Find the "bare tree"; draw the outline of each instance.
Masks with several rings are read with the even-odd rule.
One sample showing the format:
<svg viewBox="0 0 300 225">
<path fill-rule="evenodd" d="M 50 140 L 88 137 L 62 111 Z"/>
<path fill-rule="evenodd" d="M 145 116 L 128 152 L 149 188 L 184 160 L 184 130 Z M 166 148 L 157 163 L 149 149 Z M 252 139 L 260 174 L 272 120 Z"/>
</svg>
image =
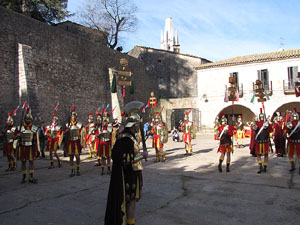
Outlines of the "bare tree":
<svg viewBox="0 0 300 225">
<path fill-rule="evenodd" d="M 84 25 L 92 28 L 107 32 L 108 34 L 108 46 L 113 49 L 117 46 L 121 31 L 122 32 L 135 32 L 137 24 L 137 19 L 135 15 L 137 11 L 137 8 L 134 3 L 130 0 L 88 0 L 84 6 L 77 12 L 77 16 L 79 16 L 79 22 Z"/>
</svg>

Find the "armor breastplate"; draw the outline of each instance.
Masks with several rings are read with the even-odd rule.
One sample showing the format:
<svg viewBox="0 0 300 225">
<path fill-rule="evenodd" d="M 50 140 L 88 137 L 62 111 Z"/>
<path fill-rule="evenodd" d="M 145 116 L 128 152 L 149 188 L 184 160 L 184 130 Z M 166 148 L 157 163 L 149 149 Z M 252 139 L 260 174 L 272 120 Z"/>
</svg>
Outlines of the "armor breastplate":
<svg viewBox="0 0 300 225">
<path fill-rule="evenodd" d="M 112 127 L 108 126 L 110 127 L 107 127 L 107 129 L 102 131 L 101 140 L 101 141 L 105 142 L 110 141 L 110 134 L 112 131 Z"/>
<path fill-rule="evenodd" d="M 269 133 L 267 128 L 265 129 L 263 129 L 259 135 L 256 140 L 258 143 L 265 143 L 269 141 Z M 258 133 L 259 131 L 261 129 L 258 129 Z"/>
<path fill-rule="evenodd" d="M 31 130 L 25 130 L 24 125 L 21 129 L 21 145 L 26 146 L 32 146 L 33 142 L 33 139 L 35 132 L 36 134 L 37 128 L 38 127 L 32 126 Z"/>
<path fill-rule="evenodd" d="M 157 125 L 155 129 L 156 133 L 156 135 L 160 135 L 162 130 L 161 126 L 159 125 Z"/>
<path fill-rule="evenodd" d="M 74 141 L 79 140 L 80 131 L 81 127 L 81 124 L 77 123 L 76 125 L 71 125 L 69 135 L 70 133 L 70 139 Z"/>
<path fill-rule="evenodd" d="M 124 162 L 127 163 L 131 162 L 130 163 L 132 167 L 133 171 L 139 171 L 143 170 L 142 162 L 141 161 L 143 160 L 139 160 L 136 162 L 134 162 L 134 158 L 139 157 L 140 155 L 140 150 L 138 146 L 137 140 L 131 135 L 127 133 L 124 133 L 120 135 L 119 138 L 122 138 L 127 137 L 131 139 L 134 145 L 133 154 L 128 154 L 124 153 L 123 156 Z"/>
<path fill-rule="evenodd" d="M 185 123 L 184 126 L 184 133 L 190 133 L 191 131 L 191 123 L 189 122 L 187 123 Z"/>
<path fill-rule="evenodd" d="M 244 127 L 244 124 L 242 122 L 240 125 L 239 123 L 237 127 L 238 129 L 238 130 L 242 131 Z"/>
<path fill-rule="evenodd" d="M 228 131 L 224 131 L 224 132 L 220 140 L 220 144 L 223 145 L 230 145 L 231 143 L 231 137 L 228 133 Z"/>
<path fill-rule="evenodd" d="M 89 124 L 88 125 L 88 134 L 91 134 L 95 127 L 95 124 L 93 123 Z"/>
<path fill-rule="evenodd" d="M 11 143 L 15 140 L 13 139 L 14 137 L 14 133 L 16 129 L 17 128 L 13 127 L 12 128 L 7 130 L 5 136 L 5 141 L 4 139 L 5 143 Z"/>
<path fill-rule="evenodd" d="M 57 138 L 57 135 L 61 127 L 62 126 L 56 126 L 51 128 L 50 126 L 50 138 L 55 139 L 53 138 Z"/>
<path fill-rule="evenodd" d="M 300 128 L 299 128 L 289 137 L 289 141 L 292 143 L 300 143 Z M 294 127 L 288 130 L 290 131 L 288 133 L 290 134 L 294 128 Z"/>
</svg>

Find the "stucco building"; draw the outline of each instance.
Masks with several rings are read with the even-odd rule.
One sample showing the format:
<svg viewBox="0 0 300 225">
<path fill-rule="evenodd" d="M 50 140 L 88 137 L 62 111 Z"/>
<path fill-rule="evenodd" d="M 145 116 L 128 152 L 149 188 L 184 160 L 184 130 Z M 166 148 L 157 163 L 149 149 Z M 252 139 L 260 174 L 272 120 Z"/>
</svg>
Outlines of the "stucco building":
<svg viewBox="0 0 300 225">
<path fill-rule="evenodd" d="M 297 79 L 298 68 L 300 67 L 300 49 L 293 49 L 291 50 L 283 50 L 261 54 L 256 54 L 237 57 L 206 64 L 200 65 L 195 68 L 197 70 L 198 94 L 198 98 L 199 110 L 202 116 L 201 121 L 203 128 L 212 129 L 214 120 L 220 112 L 224 112 L 228 116 L 230 122 L 232 111 L 235 116 L 242 115 L 244 122 L 251 121 L 255 112 L 256 116 L 260 111 L 262 104 L 255 99 L 252 104 L 251 101 L 253 94 L 253 83 L 258 79 L 262 81 L 266 90 L 270 97 L 269 101 L 265 102 L 266 115 L 272 116 L 275 112 L 279 111 L 285 115 L 287 109 L 292 110 L 295 106 L 300 112 L 300 105 L 299 98 L 295 98 L 294 83 Z M 229 85 L 229 79 L 230 75 L 236 77 L 236 85 L 239 90 L 239 101 L 234 103 L 233 109 L 231 102 L 224 102 L 225 90 L 225 85 Z"/>
</svg>

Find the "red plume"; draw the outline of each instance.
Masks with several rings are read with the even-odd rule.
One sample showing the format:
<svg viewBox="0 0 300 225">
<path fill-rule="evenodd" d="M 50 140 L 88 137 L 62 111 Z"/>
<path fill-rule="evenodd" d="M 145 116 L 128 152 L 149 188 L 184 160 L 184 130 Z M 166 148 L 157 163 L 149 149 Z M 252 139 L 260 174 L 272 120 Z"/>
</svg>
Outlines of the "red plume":
<svg viewBox="0 0 300 225">
<path fill-rule="evenodd" d="M 76 107 L 74 106 L 72 106 L 71 109 L 71 111 L 75 111 Z"/>
<path fill-rule="evenodd" d="M 11 117 L 12 117 L 12 113 L 8 113 L 8 116 Z"/>
<path fill-rule="evenodd" d="M 262 108 L 260 108 L 260 113 L 262 113 Z"/>
<path fill-rule="evenodd" d="M 161 113 L 159 112 L 155 112 L 156 115 L 159 115 Z"/>
<path fill-rule="evenodd" d="M 225 115 L 224 111 L 223 113 L 222 111 L 219 115 L 219 117 L 221 117 Z"/>
<path fill-rule="evenodd" d="M 26 109 L 26 113 L 29 113 L 29 109 L 30 110 L 28 106 Z"/>
<path fill-rule="evenodd" d="M 123 111 L 121 114 L 121 116 L 125 116 L 127 114 Z"/>
<path fill-rule="evenodd" d="M 53 116 L 56 116 L 56 112 L 53 112 Z"/>
<path fill-rule="evenodd" d="M 90 116 L 93 114 L 91 112 L 87 114 Z"/>
<path fill-rule="evenodd" d="M 293 108 L 294 112 L 298 112 L 297 111 L 296 107 Z"/>
</svg>

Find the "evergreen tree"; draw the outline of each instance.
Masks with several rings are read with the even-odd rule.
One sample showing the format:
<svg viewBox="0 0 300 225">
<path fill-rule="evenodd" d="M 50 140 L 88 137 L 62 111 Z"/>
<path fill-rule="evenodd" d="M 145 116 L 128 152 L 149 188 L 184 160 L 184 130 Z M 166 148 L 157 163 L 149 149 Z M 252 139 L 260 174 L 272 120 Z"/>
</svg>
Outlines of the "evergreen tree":
<svg viewBox="0 0 300 225">
<path fill-rule="evenodd" d="M 53 23 L 59 22 L 66 18 L 70 16 L 69 11 L 68 13 L 67 8 L 68 0 L 0 0 L 0 5 L 7 8 L 15 11 L 21 13 L 31 16 L 31 17 L 43 22 L 50 24 L 55 24 Z"/>
</svg>

